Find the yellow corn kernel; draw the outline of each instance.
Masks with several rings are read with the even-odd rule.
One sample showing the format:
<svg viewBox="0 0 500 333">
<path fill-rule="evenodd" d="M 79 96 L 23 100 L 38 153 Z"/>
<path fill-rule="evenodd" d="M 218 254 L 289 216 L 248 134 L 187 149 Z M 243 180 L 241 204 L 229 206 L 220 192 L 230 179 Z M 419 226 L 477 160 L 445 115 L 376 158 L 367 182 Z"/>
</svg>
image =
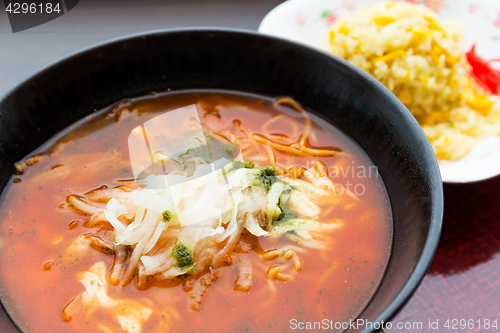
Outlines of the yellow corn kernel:
<svg viewBox="0 0 500 333">
<path fill-rule="evenodd" d="M 332 29 L 329 33 L 329 39 L 330 37 L 329 41 L 330 39 L 330 44 L 334 44 L 333 43 L 335 37 L 335 33 Z"/>
<path fill-rule="evenodd" d="M 429 82 L 429 80 L 428 76 L 424 76 L 423 78 L 423 82 L 426 84 L 430 83 Z"/>
<path fill-rule="evenodd" d="M 430 53 L 430 55 L 434 63 L 439 63 L 440 57 L 443 53 L 442 49 L 438 45 L 434 45 L 431 50 Z"/>
<path fill-rule="evenodd" d="M 460 57 L 452 57 L 448 55 L 448 52 L 446 52 L 447 56 L 446 57 L 445 63 L 448 67 L 452 67 L 453 64 L 457 63 L 460 59 Z"/>
<path fill-rule="evenodd" d="M 405 80 L 410 80 L 411 76 L 411 74 L 409 70 L 407 73 L 403 78 Z"/>
<path fill-rule="evenodd" d="M 433 30 L 440 31 L 442 31 L 442 29 L 438 23 L 437 24 L 433 17 L 425 17 L 424 18 L 428 23 L 428 27 Z"/>
<path fill-rule="evenodd" d="M 419 42 L 423 42 L 428 36 L 428 34 L 424 32 L 420 31 L 414 31 L 413 33 L 413 37 L 414 41 Z"/>
<path fill-rule="evenodd" d="M 385 26 L 389 24 L 394 22 L 395 20 L 394 18 L 387 16 L 379 16 L 374 19 L 374 22 L 380 25 Z"/>
<path fill-rule="evenodd" d="M 382 56 L 376 58 L 372 61 L 373 65 L 376 65 L 377 62 L 382 61 L 388 64 L 389 64 L 394 60 L 399 57 L 402 57 L 406 55 L 406 51 L 402 49 L 399 49 L 399 50 L 392 52 Z"/>
<path fill-rule="evenodd" d="M 469 100 L 468 103 L 473 109 L 478 110 L 483 112 L 488 111 L 490 110 L 494 103 L 494 101 L 489 100 L 484 96 L 478 96 L 480 97 L 474 100 Z"/>
<path fill-rule="evenodd" d="M 340 33 L 347 35 L 351 30 L 345 27 L 346 26 L 341 26 L 338 31 Z"/>
<path fill-rule="evenodd" d="M 403 88 L 397 97 L 398 97 L 403 104 L 408 105 L 412 102 L 412 96 L 410 90 L 407 88 Z"/>
</svg>

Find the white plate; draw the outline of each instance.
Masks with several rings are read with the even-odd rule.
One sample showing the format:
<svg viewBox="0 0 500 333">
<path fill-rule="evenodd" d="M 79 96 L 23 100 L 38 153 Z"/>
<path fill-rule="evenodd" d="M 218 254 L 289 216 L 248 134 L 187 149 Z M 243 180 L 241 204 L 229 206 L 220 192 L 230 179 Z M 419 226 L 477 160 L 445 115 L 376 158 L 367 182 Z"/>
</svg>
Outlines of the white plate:
<svg viewBox="0 0 500 333">
<path fill-rule="evenodd" d="M 353 12 L 371 3 L 381 2 L 379 0 L 288 0 L 268 13 L 262 21 L 258 30 L 263 33 L 288 39 L 321 49 L 326 48 L 330 28 L 337 18 L 346 12 Z M 459 22 L 465 28 L 463 33 L 466 43 L 466 51 L 470 49 L 472 44 L 476 44 L 476 54 L 485 59 L 500 58 L 500 1 L 496 0 L 406 0 L 415 3 L 422 3 L 439 12 L 442 18 L 451 18 Z M 464 157 L 457 161 L 439 161 L 440 171 L 444 183 L 463 183 L 479 181 L 493 177 L 500 174 L 500 137 L 492 137 L 483 140 L 477 145 Z"/>
</svg>

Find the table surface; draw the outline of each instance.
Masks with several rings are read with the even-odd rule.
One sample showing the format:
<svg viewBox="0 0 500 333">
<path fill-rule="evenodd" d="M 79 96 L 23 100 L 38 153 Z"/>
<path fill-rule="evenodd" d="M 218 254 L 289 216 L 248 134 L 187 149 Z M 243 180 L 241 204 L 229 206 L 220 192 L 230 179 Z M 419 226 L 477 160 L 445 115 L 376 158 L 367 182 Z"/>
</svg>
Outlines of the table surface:
<svg viewBox="0 0 500 333">
<path fill-rule="evenodd" d="M 422 323 L 422 328 L 414 332 L 495 332 L 499 329 L 478 328 L 478 320 L 491 319 L 500 319 L 500 259 L 498 255 L 500 248 L 500 177 L 482 183 L 463 185 L 445 185 L 445 209 L 442 235 L 435 259 L 420 287 L 406 306 L 392 322 L 405 324 Z M 0 92 L 38 68 L 64 55 L 89 45 L 111 38 L 131 33 L 163 28 L 197 26 L 217 26 L 256 29 L 264 15 L 282 1 L 278 0 L 182 0 L 155 2 L 146 0 L 136 1 L 125 0 L 92 2 L 88 0 L 81 0 L 75 9 L 55 20 L 23 32 L 12 34 L 5 12 L 0 4 Z M 475 329 L 447 330 L 444 325 L 448 319 L 475 320 Z M 435 323 L 439 319 L 439 330 L 429 329 L 429 322 Z M 392 329 L 385 332 L 401 332 L 412 331 L 408 329 Z M 0 330 L 7 325 L 0 322 Z"/>
</svg>

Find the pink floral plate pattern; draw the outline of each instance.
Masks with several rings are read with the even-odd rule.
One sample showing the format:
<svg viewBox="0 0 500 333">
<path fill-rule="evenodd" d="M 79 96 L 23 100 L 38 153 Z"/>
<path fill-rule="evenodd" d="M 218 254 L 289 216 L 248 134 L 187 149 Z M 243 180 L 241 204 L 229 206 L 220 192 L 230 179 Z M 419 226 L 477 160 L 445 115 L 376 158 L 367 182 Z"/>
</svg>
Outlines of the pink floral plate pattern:
<svg viewBox="0 0 500 333">
<path fill-rule="evenodd" d="M 322 50 L 327 46 L 330 27 L 340 16 L 347 12 L 353 12 L 372 3 L 380 2 L 382 0 L 289 0 L 270 11 L 261 22 L 259 29 L 261 33 L 277 36 L 305 44 Z M 464 28 L 463 35 L 466 42 L 464 52 L 469 51 L 472 45 L 476 43 L 476 54 L 485 60 L 500 58 L 500 1 L 496 0 L 400 0 L 424 5 L 438 12 L 443 19 L 456 19 Z M 462 159 L 455 161 L 438 160 L 443 182 L 448 183 L 466 183 L 484 180 L 500 174 L 500 137 L 489 137 L 481 141 Z"/>
</svg>

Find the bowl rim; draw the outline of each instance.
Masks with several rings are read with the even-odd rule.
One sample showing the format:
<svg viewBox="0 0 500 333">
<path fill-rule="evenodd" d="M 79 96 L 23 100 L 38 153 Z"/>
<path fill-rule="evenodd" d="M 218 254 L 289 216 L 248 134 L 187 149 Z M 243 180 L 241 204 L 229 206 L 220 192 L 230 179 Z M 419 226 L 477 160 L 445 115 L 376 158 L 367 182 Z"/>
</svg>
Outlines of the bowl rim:
<svg viewBox="0 0 500 333">
<path fill-rule="evenodd" d="M 58 58 L 48 63 L 20 79 L 0 94 L 0 106 L 18 89 L 27 84 L 33 79 L 41 75 L 62 63 L 112 44 L 161 35 L 200 32 L 224 34 L 240 34 L 282 43 L 294 44 L 310 51 L 319 53 L 335 60 L 356 73 L 361 77 L 368 81 L 387 94 L 394 103 L 399 105 L 400 113 L 403 118 L 415 131 L 420 143 L 426 146 L 424 155 L 422 159 L 427 166 L 430 180 L 429 189 L 431 200 L 429 228 L 423 249 L 415 267 L 403 287 L 397 295 L 376 318 L 372 323 L 387 323 L 397 315 L 408 302 L 420 285 L 428 269 L 437 250 L 441 232 L 444 207 L 443 185 L 437 160 L 431 146 L 417 121 L 395 95 L 381 83 L 366 72 L 340 57 L 302 43 L 246 29 L 221 27 L 210 27 L 188 27 L 150 30 L 117 37 L 93 44 Z M 377 287 L 366 305 L 358 314 L 354 321 L 361 315 L 378 291 Z M 380 329 L 366 329 L 361 332 L 376 332 Z M 9 319 L 17 326 L 9 314 Z M 384 279 L 385 271 L 380 281 Z M 1 306 L 5 308 L 2 301 Z"/>
</svg>

